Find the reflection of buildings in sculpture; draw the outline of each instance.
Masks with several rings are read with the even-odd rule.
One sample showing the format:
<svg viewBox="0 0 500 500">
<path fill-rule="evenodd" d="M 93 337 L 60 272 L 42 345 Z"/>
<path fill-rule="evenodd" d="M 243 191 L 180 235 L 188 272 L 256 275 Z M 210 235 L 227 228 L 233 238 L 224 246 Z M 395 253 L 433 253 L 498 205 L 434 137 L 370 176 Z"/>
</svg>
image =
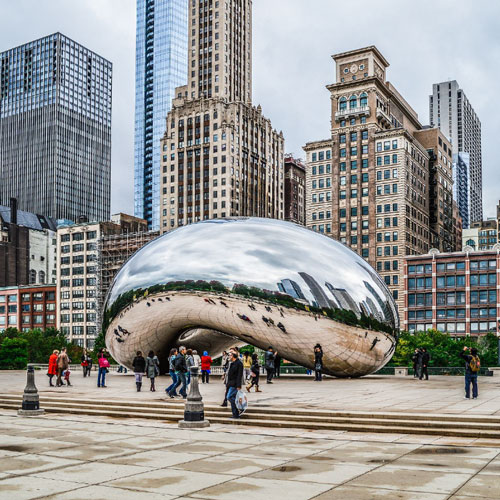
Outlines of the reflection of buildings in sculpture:
<svg viewBox="0 0 500 500">
<path fill-rule="evenodd" d="M 325 284 L 328 289 L 332 294 L 336 301 L 340 305 L 340 309 L 350 310 L 359 316 L 360 310 L 354 300 L 346 289 L 339 288 L 335 288 L 331 283 L 326 282 Z"/>
<path fill-rule="evenodd" d="M 385 317 L 385 322 L 389 321 L 397 326 L 395 327 L 399 329 L 399 317 L 393 301 L 391 292 L 378 274 L 368 265 L 363 265 L 358 262 L 358 265 L 370 275 L 374 281 L 374 283 L 379 285 L 379 288 L 385 297 L 381 298 L 380 295 L 368 282 L 364 281 L 365 286 L 371 293 L 380 306 L 382 313 L 382 317 Z"/>
<path fill-rule="evenodd" d="M 315 304 L 317 307 L 324 308 L 329 308 L 336 307 L 328 297 L 323 290 L 320 284 L 310 275 L 304 272 L 297 273 L 301 276 L 309 288 L 314 298 Z"/>
<path fill-rule="evenodd" d="M 377 307 L 374 301 L 369 297 L 366 297 L 366 302 L 370 308 L 372 312 L 371 316 L 380 321 L 383 321 L 383 315 L 379 309 Z"/>
<path fill-rule="evenodd" d="M 306 299 L 299 285 L 295 281 L 288 279 L 283 279 L 281 282 L 277 283 L 278 288 L 281 293 L 284 293 L 289 295 L 296 299 L 302 300 L 306 300 Z"/>
</svg>

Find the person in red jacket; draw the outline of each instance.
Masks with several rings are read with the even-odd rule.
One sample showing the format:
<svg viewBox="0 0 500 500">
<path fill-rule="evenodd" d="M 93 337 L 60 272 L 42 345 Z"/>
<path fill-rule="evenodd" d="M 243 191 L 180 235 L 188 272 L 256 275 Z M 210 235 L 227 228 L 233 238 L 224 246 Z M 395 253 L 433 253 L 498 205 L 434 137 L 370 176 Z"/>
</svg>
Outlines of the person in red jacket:
<svg viewBox="0 0 500 500">
<path fill-rule="evenodd" d="M 52 354 L 49 358 L 48 370 L 47 375 L 49 378 L 49 383 L 51 387 L 55 385 L 52 383 L 52 379 L 57 373 L 57 361 L 59 353 L 59 351 L 58 350 L 54 350 Z"/>
<path fill-rule="evenodd" d="M 209 383 L 209 379 L 211 366 L 212 362 L 212 358 L 209 356 L 207 351 L 204 351 L 203 355 L 201 358 L 201 365 L 202 383 Z"/>
</svg>

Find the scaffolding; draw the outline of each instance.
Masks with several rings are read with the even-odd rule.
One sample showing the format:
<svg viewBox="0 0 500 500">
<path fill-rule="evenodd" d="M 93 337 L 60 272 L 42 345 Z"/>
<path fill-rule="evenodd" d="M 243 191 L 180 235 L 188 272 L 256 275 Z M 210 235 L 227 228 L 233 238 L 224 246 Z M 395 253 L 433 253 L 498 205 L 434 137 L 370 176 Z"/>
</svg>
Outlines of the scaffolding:
<svg viewBox="0 0 500 500">
<path fill-rule="evenodd" d="M 97 307 L 98 325 L 102 325 L 104 301 L 115 276 L 128 259 L 134 255 L 139 249 L 160 235 L 160 231 L 150 231 L 146 232 L 141 232 L 113 234 L 107 234 L 100 237 L 98 242 L 97 273 L 98 288 Z"/>
</svg>

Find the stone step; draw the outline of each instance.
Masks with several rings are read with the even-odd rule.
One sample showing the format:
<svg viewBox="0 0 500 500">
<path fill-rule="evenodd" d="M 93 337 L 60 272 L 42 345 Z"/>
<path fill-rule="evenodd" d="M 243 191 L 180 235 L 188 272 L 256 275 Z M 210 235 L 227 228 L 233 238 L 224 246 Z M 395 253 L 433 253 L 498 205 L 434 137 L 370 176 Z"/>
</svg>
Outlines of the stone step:
<svg viewBox="0 0 500 500">
<path fill-rule="evenodd" d="M 414 421 L 429 422 L 449 423 L 453 425 L 460 423 L 473 424 L 480 423 L 500 425 L 500 418 L 486 415 L 477 416 L 473 415 L 469 416 L 448 414 L 420 414 L 389 412 L 372 412 L 285 408 L 276 407 L 272 408 L 262 405 L 255 405 L 247 410 L 246 415 L 265 416 L 284 416 L 288 418 L 299 417 L 308 417 L 316 419 L 328 418 L 367 419 L 374 420 L 407 421 L 414 425 Z M 122 409 L 130 408 L 135 409 L 139 407 L 143 410 L 154 409 L 162 411 L 171 410 L 184 411 L 185 400 L 174 400 L 168 399 L 164 401 L 118 400 L 107 401 L 75 398 L 71 397 L 62 401 L 60 397 L 54 397 L 42 395 L 39 400 L 43 403 L 47 403 L 95 406 L 118 407 Z M 205 404 L 205 412 L 226 413 L 228 410 L 217 405 Z M 22 401 L 22 395 L 9 394 L 5 395 L 0 394 L 0 399 L 4 401 Z"/>
<path fill-rule="evenodd" d="M 314 430 L 334 430 L 376 433 L 423 434 L 464 437 L 487 438 L 500 439 L 500 429 L 495 429 L 485 425 L 477 426 L 468 425 L 452 426 L 444 426 L 435 421 L 420 422 L 415 427 L 415 422 L 409 421 L 372 420 L 368 419 L 355 421 L 337 421 L 332 418 L 329 422 L 306 419 L 292 420 L 288 414 L 277 415 L 270 419 L 268 415 L 246 415 L 240 420 L 235 421 L 228 418 L 230 413 L 222 409 L 217 412 L 205 412 L 212 423 L 226 424 L 230 423 L 263 427 L 300 428 Z M 148 409 L 138 406 L 121 407 L 116 405 L 99 408 L 78 404 L 68 404 L 60 401 L 53 402 L 48 405 L 42 405 L 47 413 L 61 413 L 77 415 L 105 416 L 118 419 L 137 418 L 160 420 L 166 422 L 176 422 L 183 417 L 183 409 L 172 409 L 168 412 Z M 20 407 L 20 401 L 0 399 L 0 408 L 15 410 Z"/>
</svg>

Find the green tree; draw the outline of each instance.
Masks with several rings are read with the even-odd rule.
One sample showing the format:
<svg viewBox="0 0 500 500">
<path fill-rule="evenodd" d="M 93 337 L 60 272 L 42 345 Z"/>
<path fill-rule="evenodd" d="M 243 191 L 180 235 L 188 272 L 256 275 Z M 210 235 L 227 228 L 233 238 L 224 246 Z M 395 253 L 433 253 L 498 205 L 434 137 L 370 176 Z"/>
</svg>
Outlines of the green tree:
<svg viewBox="0 0 500 500">
<path fill-rule="evenodd" d="M 22 338 L 11 338 L 5 337 L 0 344 L 0 369 L 25 369 L 28 361 L 28 342 Z"/>
</svg>

